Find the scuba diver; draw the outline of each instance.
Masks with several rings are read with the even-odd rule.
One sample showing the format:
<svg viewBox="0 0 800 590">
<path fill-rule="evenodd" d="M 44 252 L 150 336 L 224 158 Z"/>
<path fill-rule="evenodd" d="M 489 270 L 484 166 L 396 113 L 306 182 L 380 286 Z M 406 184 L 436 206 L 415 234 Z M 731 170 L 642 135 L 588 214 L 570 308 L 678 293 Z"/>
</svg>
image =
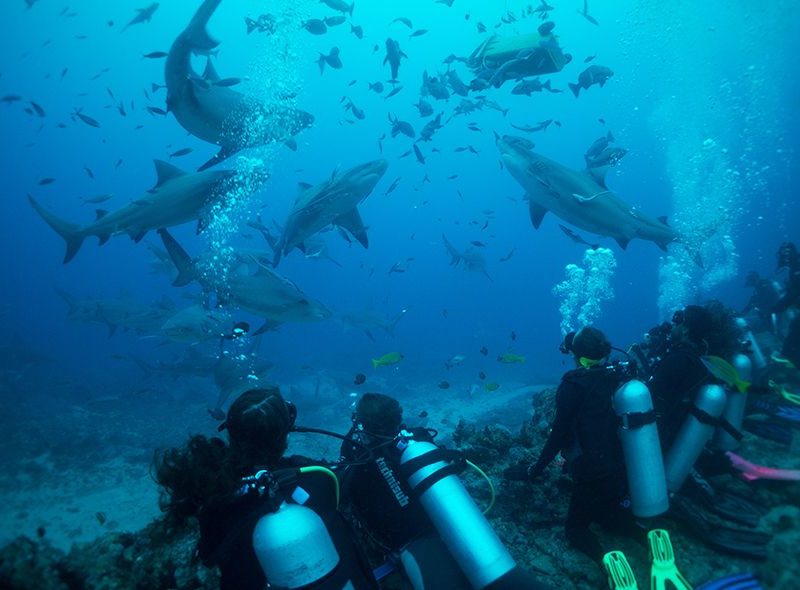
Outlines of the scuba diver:
<svg viewBox="0 0 800 590">
<path fill-rule="evenodd" d="M 761 277 L 757 271 L 751 271 L 747 276 L 744 285 L 753 291 L 747 303 L 741 311 L 741 316 L 748 317 L 749 322 L 756 331 L 766 331 L 770 329 L 773 310 L 782 297 L 782 287 L 773 279 Z"/>
<path fill-rule="evenodd" d="M 690 305 L 674 313 L 667 354 L 656 365 L 647 385 L 651 393 L 664 459 L 665 478 L 670 496 L 670 517 L 684 525 L 709 546 L 724 552 L 755 558 L 765 558 L 770 535 L 753 530 L 765 512 L 764 508 L 741 496 L 716 491 L 704 477 L 734 472 L 727 453 L 742 439 L 742 428 L 751 363 L 743 353 L 742 332 L 733 314 L 718 302 L 712 301 L 703 306 Z M 709 518 L 709 513 L 749 528 L 740 529 L 718 524 Z M 736 380 L 731 380 L 725 374 L 726 368 L 737 374 Z"/>
<path fill-rule="evenodd" d="M 185 447 L 166 449 L 157 453 L 154 462 L 155 479 L 162 488 L 160 504 L 167 517 L 180 524 L 194 517 L 199 522 L 200 536 L 197 551 L 206 567 L 218 566 L 221 574 L 220 585 L 221 590 L 262 590 L 266 587 L 286 588 L 374 590 L 378 588 L 365 558 L 354 541 L 352 531 L 337 509 L 339 490 L 335 474 L 310 459 L 298 456 L 285 457 L 288 433 L 295 429 L 296 408 L 285 401 L 276 387 L 246 391 L 234 401 L 218 431 L 227 431 L 229 444 L 219 438 L 193 435 Z"/>
<path fill-rule="evenodd" d="M 789 274 L 787 280 L 784 294 L 772 309 L 773 314 L 791 312 L 795 314 L 790 323 L 787 334 L 782 344 L 780 356 L 774 355 L 772 359 L 791 368 L 800 368 L 800 314 L 798 310 L 800 306 L 800 255 L 792 242 L 784 242 L 780 247 L 777 253 L 778 261 L 778 269 L 787 269 Z"/>
<path fill-rule="evenodd" d="M 732 314 L 719 302 L 712 301 L 704 306 L 689 305 L 673 314 L 668 350 L 655 366 L 647 383 L 652 395 L 654 407 L 658 417 L 658 426 L 662 448 L 666 450 L 670 448 L 678 431 L 689 414 L 692 402 L 703 385 L 717 382 L 703 361 L 703 357 L 714 356 L 730 360 L 741 348 L 741 333 Z"/>
<path fill-rule="evenodd" d="M 359 527 L 388 560 L 375 571 L 379 580 L 390 573 L 398 562 L 414 590 L 508 589 L 545 590 L 544 586 L 516 564 L 457 477 L 466 462 L 459 453 L 447 450 L 432 443 L 436 432 L 421 428 L 404 428 L 402 410 L 397 400 L 379 393 L 365 393 L 357 404 L 353 417 L 353 425 L 342 446 L 341 453 L 345 465 L 342 477 L 343 500 Z"/>
<path fill-rule="evenodd" d="M 561 351 L 572 355 L 579 368 L 564 373 L 556 393 L 556 413 L 549 436 L 536 462 L 532 464 L 520 463 L 507 468 L 504 473 L 505 479 L 536 482 L 560 451 L 565 458 L 567 469 L 574 483 L 565 526 L 566 537 L 572 546 L 585 554 L 599 564 L 607 551 L 589 527 L 593 522 L 624 535 L 643 540 L 646 531 L 637 524 L 628 506 L 625 462 L 618 432 L 618 418 L 612 406 L 612 398 L 621 385 L 632 377 L 626 363 L 608 364 L 608 358 L 613 348 L 601 330 L 588 326 L 566 336 Z"/>
</svg>

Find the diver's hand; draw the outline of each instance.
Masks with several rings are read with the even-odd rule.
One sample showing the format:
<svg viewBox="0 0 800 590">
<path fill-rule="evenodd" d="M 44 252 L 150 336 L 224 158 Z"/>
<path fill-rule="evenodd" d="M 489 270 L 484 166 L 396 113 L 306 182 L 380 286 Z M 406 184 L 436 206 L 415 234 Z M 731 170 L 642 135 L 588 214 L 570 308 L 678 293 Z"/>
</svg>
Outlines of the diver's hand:
<svg viewBox="0 0 800 590">
<path fill-rule="evenodd" d="M 509 481 L 521 481 L 531 483 L 541 478 L 542 470 L 536 468 L 535 464 L 520 462 L 505 469 L 503 473 L 505 479 Z"/>
</svg>

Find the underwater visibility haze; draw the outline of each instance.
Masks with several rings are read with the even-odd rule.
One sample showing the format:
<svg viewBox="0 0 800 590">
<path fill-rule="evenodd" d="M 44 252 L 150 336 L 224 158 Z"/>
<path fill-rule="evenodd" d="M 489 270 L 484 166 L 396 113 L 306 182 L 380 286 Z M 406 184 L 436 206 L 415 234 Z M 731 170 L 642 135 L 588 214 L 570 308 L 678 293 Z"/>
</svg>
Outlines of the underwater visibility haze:
<svg viewBox="0 0 800 590">
<path fill-rule="evenodd" d="M 765 3 L 632 0 L 601 1 L 357 0 L 182 0 L 101 2 L 97 0 L 4 0 L 0 105 L 3 145 L 0 311 L 0 384 L 2 444 L 0 580 L 18 585 L 19 534 L 52 551 L 81 551 L 90 564 L 98 539 L 140 530 L 159 516 L 158 491 L 149 468 L 155 449 L 184 444 L 190 433 L 214 435 L 231 402 L 246 389 L 275 383 L 297 405 L 301 424 L 346 433 L 356 401 L 366 392 L 383 392 L 401 401 L 407 421 L 434 427 L 447 445 L 458 445 L 465 431 L 500 427 L 515 435 L 530 419 L 544 441 L 552 406 L 535 400 L 575 364 L 558 351 L 564 336 L 590 324 L 601 328 L 615 348 L 624 350 L 685 306 L 715 300 L 742 311 L 753 292 L 745 280 L 751 270 L 782 284 L 774 259 L 780 243 L 800 240 L 798 157 L 800 86 L 797 75 L 799 5 L 789 0 Z M 565 545 L 561 511 L 501 483 L 509 447 L 483 456 L 498 495 L 493 523 L 517 560 L 556 588 L 607 587 L 600 569 Z M 798 493 L 760 487 L 782 510 L 768 560 L 753 567 L 739 557 L 716 561 L 672 532 L 681 568 L 694 583 L 758 566 L 765 587 L 790 588 L 797 571 Z M 291 441 L 291 451 L 336 460 L 338 442 L 298 433 Z M 758 462 L 797 469 L 797 447 L 759 447 Z M 548 512 L 550 524 L 514 518 L 516 509 Z M 781 349 L 768 326 L 759 340 L 767 352 Z"/>
</svg>

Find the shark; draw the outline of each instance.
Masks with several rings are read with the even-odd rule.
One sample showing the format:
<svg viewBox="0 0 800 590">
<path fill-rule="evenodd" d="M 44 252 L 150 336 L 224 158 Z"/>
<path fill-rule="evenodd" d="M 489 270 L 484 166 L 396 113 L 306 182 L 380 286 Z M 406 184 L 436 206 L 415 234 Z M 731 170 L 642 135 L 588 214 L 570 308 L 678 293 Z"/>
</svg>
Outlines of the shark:
<svg viewBox="0 0 800 590">
<path fill-rule="evenodd" d="M 159 6 L 159 3 L 153 3 L 148 6 L 137 10 L 137 15 L 121 29 L 121 32 L 125 32 L 130 26 L 138 24 L 149 23 Z"/>
<path fill-rule="evenodd" d="M 493 280 L 486 269 L 486 261 L 483 255 L 471 246 L 462 252 L 450 243 L 445 234 L 441 234 L 444 246 L 451 258 L 450 265 L 463 268 L 463 269 L 474 272 L 479 272 L 486 276 L 489 280 Z"/>
<path fill-rule="evenodd" d="M 651 241 L 665 252 L 668 245 L 679 240 L 677 232 L 667 224 L 666 217 L 654 218 L 640 211 L 608 189 L 605 179 L 606 167 L 581 171 L 572 169 L 533 151 L 533 145 L 526 139 L 508 135 L 496 138 L 496 143 L 506 168 L 518 183 L 525 189 L 532 223 L 537 230 L 548 210 L 572 226 L 597 234 L 613 238 L 622 249 L 626 249 L 630 241 L 635 238 Z"/>
<path fill-rule="evenodd" d="M 405 315 L 407 310 L 404 309 L 392 318 L 387 318 L 382 314 L 374 310 L 368 310 L 344 312 L 338 313 L 335 317 L 346 331 L 350 328 L 360 330 L 373 342 L 377 342 L 373 333 L 377 330 L 381 330 L 390 336 L 394 338 L 396 325 Z"/>
<path fill-rule="evenodd" d="M 305 241 L 330 225 L 335 225 L 348 231 L 365 248 L 369 247 L 366 230 L 357 207 L 365 199 L 370 195 L 387 170 L 388 162 L 380 158 L 354 167 L 342 173 L 335 170 L 327 180 L 315 186 L 302 183 L 292 209 L 284 225 L 284 230 L 275 247 L 275 256 L 273 267 L 278 265 L 281 255 L 286 255 L 296 247 L 305 253 Z"/>
<path fill-rule="evenodd" d="M 222 0 L 204 0 L 187 26 L 177 37 L 170 48 L 165 65 L 165 78 L 167 89 L 167 107 L 182 127 L 193 136 L 219 146 L 219 152 L 200 167 L 201 171 L 215 165 L 241 150 L 279 141 L 291 144 L 293 136 L 313 124 L 314 115 L 298 109 L 278 104 L 266 104 L 255 98 L 239 92 L 225 85 L 210 62 L 202 77 L 194 71 L 191 61 L 192 55 L 208 55 L 220 45 L 207 32 L 207 25 Z"/>
<path fill-rule="evenodd" d="M 253 334 L 255 335 L 274 329 L 282 323 L 291 322 L 315 322 L 331 318 L 332 314 L 323 304 L 307 296 L 296 284 L 264 265 L 259 264 L 256 273 L 232 272 L 228 275 L 223 293 L 216 293 L 221 304 L 231 304 L 243 310 L 265 319 L 265 324 Z M 201 270 L 196 260 L 192 260 L 186 252 L 166 229 L 160 229 L 159 234 L 169 255 L 179 272 L 173 286 L 184 286 L 196 280 L 207 291 L 215 290 L 212 283 Z"/>
<path fill-rule="evenodd" d="M 154 160 L 157 179 L 155 186 L 138 199 L 112 212 L 98 209 L 94 222 L 81 226 L 62 219 L 44 207 L 29 194 L 28 199 L 35 210 L 66 242 L 65 264 L 73 259 L 88 236 L 96 236 L 102 246 L 112 235 L 127 234 L 137 243 L 151 230 L 174 226 L 200 219 L 199 229 L 205 226 L 202 217 L 206 207 L 226 188 L 233 188 L 237 172 L 232 170 L 219 170 L 188 173 L 164 161 Z"/>
</svg>

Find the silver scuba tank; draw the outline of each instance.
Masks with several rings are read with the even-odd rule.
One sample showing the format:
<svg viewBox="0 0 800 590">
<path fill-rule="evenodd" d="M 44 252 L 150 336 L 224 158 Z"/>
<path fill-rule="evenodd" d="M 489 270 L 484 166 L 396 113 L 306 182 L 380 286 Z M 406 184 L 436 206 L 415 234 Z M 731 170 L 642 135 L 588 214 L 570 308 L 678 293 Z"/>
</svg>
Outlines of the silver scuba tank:
<svg viewBox="0 0 800 590">
<path fill-rule="evenodd" d="M 255 527 L 253 534 L 253 546 L 260 565 L 269 583 L 278 587 L 291 589 L 306 587 L 330 574 L 339 564 L 340 558 L 326 527 L 321 517 L 311 509 L 304 506 L 283 502 L 276 512 L 267 514 L 260 518 Z M 348 583 L 342 588 L 352 588 L 352 584 Z"/>
<path fill-rule="evenodd" d="M 758 371 L 763 370 L 766 366 L 766 360 L 760 347 L 752 332 L 746 322 L 743 318 L 737 318 L 736 323 L 739 328 L 743 330 L 746 339 L 749 344 L 750 350 L 752 357 L 752 364 Z"/>
<path fill-rule="evenodd" d="M 733 387 L 726 387 L 726 393 L 727 399 L 725 407 L 722 413 L 722 417 L 737 430 L 741 431 L 747 403 L 747 392 L 741 392 Z M 717 426 L 713 435 L 713 446 L 724 451 L 731 451 L 738 447 L 739 441 L 735 438 L 722 427 Z M 752 377 L 752 364 L 748 356 L 744 354 L 736 354 L 733 359 L 732 364 L 737 371 L 740 379 L 749 382 Z"/>
<path fill-rule="evenodd" d="M 621 386 L 615 393 L 613 399 L 613 407 L 620 420 L 619 436 L 622 444 L 633 514 L 638 517 L 646 518 L 662 514 L 668 510 L 669 504 L 662 453 L 651 395 L 646 385 L 639 380 L 631 380 Z"/>
<path fill-rule="evenodd" d="M 720 385 L 706 385 L 699 390 L 694 401 L 693 407 L 684 422 L 667 454 L 665 461 L 665 472 L 668 490 L 673 493 L 680 488 L 692 469 L 703 448 L 712 437 L 715 427 L 714 423 L 723 412 L 726 402 L 725 390 Z"/>
<path fill-rule="evenodd" d="M 429 442 L 404 439 L 401 443 L 407 445 L 402 453 L 400 461 L 401 469 L 408 473 L 407 480 L 435 527 L 445 545 L 471 585 L 476 590 L 483 589 L 516 567 L 516 563 L 455 473 L 450 472 L 450 463 L 434 454 L 425 461 L 426 455 L 440 450 L 437 446 Z"/>
</svg>

